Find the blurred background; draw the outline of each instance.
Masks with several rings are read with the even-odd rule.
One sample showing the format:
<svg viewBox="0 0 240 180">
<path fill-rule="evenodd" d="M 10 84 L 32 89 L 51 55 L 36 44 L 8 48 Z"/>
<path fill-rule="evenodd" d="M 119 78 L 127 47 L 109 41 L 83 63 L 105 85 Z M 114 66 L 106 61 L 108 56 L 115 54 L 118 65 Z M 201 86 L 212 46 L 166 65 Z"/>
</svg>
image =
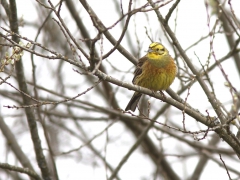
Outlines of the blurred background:
<svg viewBox="0 0 240 180">
<path fill-rule="evenodd" d="M 240 51 L 240 2 L 236 0 L 183 1 L 177 0 L 156 1 L 132 0 L 104 0 L 30 1 L 0 0 L 0 130 L 0 180 L 29 179 L 60 179 L 69 180 L 84 179 L 88 180 L 119 179 L 139 180 L 186 179 L 193 180 L 202 179 L 240 179 L 239 165 L 240 149 L 239 117 Z M 147 95 L 142 98 L 137 110 L 133 112 L 124 110 L 134 91 L 132 84 L 133 73 L 138 59 L 144 56 L 152 42 L 160 42 L 166 47 L 178 66 L 178 74 L 170 88 L 165 94 L 167 100 L 151 97 Z M 106 74 L 106 79 L 100 72 Z"/>
</svg>

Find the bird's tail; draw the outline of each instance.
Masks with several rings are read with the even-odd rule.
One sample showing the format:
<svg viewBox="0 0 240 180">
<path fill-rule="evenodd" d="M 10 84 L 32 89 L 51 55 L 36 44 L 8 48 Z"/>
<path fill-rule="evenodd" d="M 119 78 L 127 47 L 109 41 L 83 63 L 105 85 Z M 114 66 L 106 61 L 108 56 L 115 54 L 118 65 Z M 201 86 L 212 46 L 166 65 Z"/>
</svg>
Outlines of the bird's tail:
<svg viewBox="0 0 240 180">
<path fill-rule="evenodd" d="M 135 92 L 132 97 L 127 106 L 125 109 L 125 111 L 131 110 L 133 113 L 135 111 L 139 101 L 142 95 L 141 93 L 137 92 Z"/>
</svg>

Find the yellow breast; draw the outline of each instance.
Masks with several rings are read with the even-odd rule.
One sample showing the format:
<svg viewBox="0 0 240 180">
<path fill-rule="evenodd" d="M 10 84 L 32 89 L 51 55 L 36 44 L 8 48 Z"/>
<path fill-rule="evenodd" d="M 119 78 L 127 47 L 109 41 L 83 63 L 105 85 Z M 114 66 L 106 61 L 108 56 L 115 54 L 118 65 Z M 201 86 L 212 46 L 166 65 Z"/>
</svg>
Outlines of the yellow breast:
<svg viewBox="0 0 240 180">
<path fill-rule="evenodd" d="M 175 76 L 176 76 L 177 68 L 172 58 L 169 55 L 169 59 L 168 63 L 165 63 L 163 67 L 157 67 L 152 63 L 148 60 L 146 60 L 142 66 L 142 74 L 135 78 L 134 84 L 147 88 L 148 88 L 155 91 L 160 90 L 165 90 L 171 85 L 174 80 Z"/>
</svg>

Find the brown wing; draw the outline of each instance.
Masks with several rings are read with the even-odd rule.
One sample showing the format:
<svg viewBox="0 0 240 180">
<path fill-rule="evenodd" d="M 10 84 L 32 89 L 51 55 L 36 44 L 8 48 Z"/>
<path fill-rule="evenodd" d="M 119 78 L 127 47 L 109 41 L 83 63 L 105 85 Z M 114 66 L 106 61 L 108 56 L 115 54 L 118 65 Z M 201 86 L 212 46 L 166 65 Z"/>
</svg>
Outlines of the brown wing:
<svg viewBox="0 0 240 180">
<path fill-rule="evenodd" d="M 147 59 L 147 57 L 145 56 L 141 58 L 140 58 L 138 62 L 137 66 L 134 72 L 134 77 L 132 81 L 134 85 L 135 83 L 136 76 L 137 78 L 140 74 L 141 76 L 142 71 L 142 66 Z"/>
</svg>

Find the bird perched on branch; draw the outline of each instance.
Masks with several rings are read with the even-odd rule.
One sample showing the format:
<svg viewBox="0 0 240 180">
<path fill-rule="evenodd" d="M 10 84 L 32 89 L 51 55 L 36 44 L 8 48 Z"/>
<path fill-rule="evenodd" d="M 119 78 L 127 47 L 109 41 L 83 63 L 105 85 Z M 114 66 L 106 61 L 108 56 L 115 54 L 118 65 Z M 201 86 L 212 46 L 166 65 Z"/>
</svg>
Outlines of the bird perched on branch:
<svg viewBox="0 0 240 180">
<path fill-rule="evenodd" d="M 157 42 L 155 42 L 150 44 L 147 54 L 143 57 L 139 59 L 136 70 L 135 69 L 133 81 L 132 79 L 133 84 L 147 88 L 154 91 L 162 90 L 166 90 L 172 83 L 177 73 L 177 67 L 173 59 L 169 54 L 168 50 L 161 44 Z M 142 95 L 141 93 L 137 92 L 136 91 L 133 95 L 126 108 L 125 111 L 130 110 L 134 112 L 140 99 Z"/>
</svg>

